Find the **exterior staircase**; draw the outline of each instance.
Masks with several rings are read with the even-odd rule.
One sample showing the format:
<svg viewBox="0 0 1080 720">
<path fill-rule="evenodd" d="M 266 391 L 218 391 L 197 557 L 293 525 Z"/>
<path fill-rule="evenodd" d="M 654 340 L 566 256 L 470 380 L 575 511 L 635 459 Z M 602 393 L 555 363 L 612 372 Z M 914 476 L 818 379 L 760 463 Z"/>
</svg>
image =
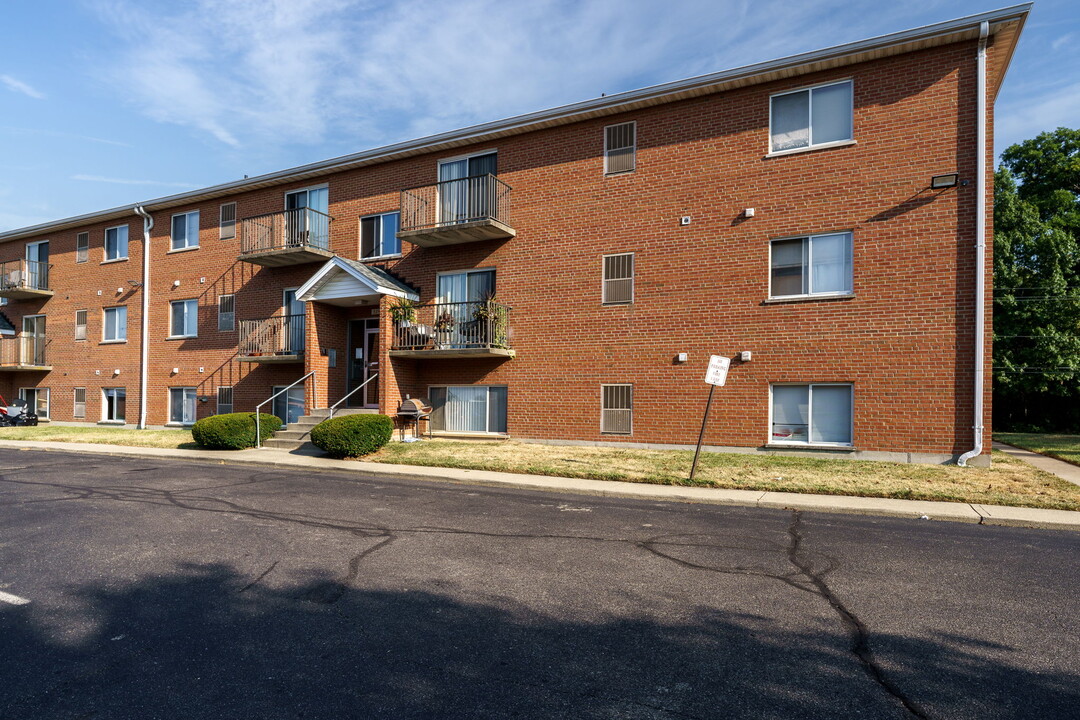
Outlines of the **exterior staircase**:
<svg viewBox="0 0 1080 720">
<path fill-rule="evenodd" d="M 263 443 L 263 447 L 289 451 L 298 451 L 302 454 L 312 453 L 317 455 L 322 452 L 309 441 L 311 429 L 329 416 L 329 409 L 313 409 L 310 414 L 302 416 L 294 423 L 290 424 L 279 430 Z M 376 414 L 378 410 L 369 408 L 342 408 L 335 411 L 335 417 L 356 414 Z"/>
</svg>

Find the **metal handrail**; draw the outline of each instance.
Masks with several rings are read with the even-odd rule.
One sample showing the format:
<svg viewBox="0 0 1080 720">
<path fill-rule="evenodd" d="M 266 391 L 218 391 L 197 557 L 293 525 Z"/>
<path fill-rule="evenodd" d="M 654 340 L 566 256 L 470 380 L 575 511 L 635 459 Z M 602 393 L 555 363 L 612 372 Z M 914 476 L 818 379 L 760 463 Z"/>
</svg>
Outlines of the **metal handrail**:
<svg viewBox="0 0 1080 720">
<path fill-rule="evenodd" d="M 255 410 L 256 432 L 256 449 L 261 448 L 261 436 L 260 409 L 275 398 L 295 386 L 305 381 L 308 377 L 312 377 L 312 392 L 313 398 L 317 397 L 317 382 L 316 371 L 312 371 L 307 374 L 293 383 L 279 391 L 266 400 L 256 406 Z"/>
<path fill-rule="evenodd" d="M 332 419 L 335 411 L 339 405 L 356 392 L 378 377 L 379 373 L 376 372 L 366 380 L 348 393 L 333 405 L 329 409 L 328 419 Z"/>
</svg>

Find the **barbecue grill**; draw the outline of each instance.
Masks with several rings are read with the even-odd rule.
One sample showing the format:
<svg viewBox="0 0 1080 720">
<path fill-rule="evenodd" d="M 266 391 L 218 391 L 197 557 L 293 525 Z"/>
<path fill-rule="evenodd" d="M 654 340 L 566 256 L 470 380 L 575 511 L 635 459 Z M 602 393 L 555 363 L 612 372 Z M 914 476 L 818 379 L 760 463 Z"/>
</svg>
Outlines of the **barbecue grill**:
<svg viewBox="0 0 1080 720">
<path fill-rule="evenodd" d="M 397 417 L 400 423 L 401 438 L 404 442 L 406 428 L 411 424 L 414 429 L 414 437 L 420 438 L 419 428 L 420 419 L 427 419 L 430 415 L 433 409 L 429 402 L 425 399 L 411 398 L 407 398 L 400 405 L 397 411 Z"/>
</svg>

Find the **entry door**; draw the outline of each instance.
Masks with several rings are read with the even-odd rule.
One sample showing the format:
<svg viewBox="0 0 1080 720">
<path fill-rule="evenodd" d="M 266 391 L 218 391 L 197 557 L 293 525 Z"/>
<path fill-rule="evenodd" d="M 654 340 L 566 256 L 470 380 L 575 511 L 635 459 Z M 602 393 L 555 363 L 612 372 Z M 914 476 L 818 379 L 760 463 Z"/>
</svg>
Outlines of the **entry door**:
<svg viewBox="0 0 1080 720">
<path fill-rule="evenodd" d="M 379 370 L 379 328 L 368 324 L 372 321 L 352 320 L 350 324 L 349 341 L 349 362 L 348 391 L 351 392 L 370 379 Z M 378 407 L 378 379 L 376 378 L 349 397 L 346 403 L 348 407 Z"/>
<path fill-rule="evenodd" d="M 308 243 L 324 249 L 328 246 L 328 226 L 324 218 L 328 213 L 328 188 L 322 187 L 290 192 L 286 194 L 286 244 L 294 246 Z M 316 215 L 306 212 L 307 207 L 322 214 Z"/>
<path fill-rule="evenodd" d="M 305 321 L 306 303 L 296 299 L 296 289 L 288 289 L 283 291 L 283 307 L 285 316 L 283 338 L 286 345 L 284 354 L 302 354 L 305 349 Z"/>
<path fill-rule="evenodd" d="M 42 242 L 31 243 L 26 246 L 26 258 L 27 286 L 36 289 L 48 289 L 48 281 L 49 241 L 40 241 Z"/>
<path fill-rule="evenodd" d="M 290 388 L 287 392 L 275 397 L 272 403 L 273 414 L 288 424 L 297 422 L 299 418 L 305 414 L 305 385 L 301 384 Z M 285 386 L 273 386 L 273 393 L 275 394 L 284 389 Z"/>
<path fill-rule="evenodd" d="M 477 320 L 477 310 L 482 302 L 492 297 L 495 292 L 495 270 L 488 269 L 455 273 L 438 274 L 436 283 L 437 303 L 436 318 L 440 345 L 444 347 L 463 347 L 488 342 L 488 338 L 481 338 L 479 331 L 482 323 Z"/>
</svg>

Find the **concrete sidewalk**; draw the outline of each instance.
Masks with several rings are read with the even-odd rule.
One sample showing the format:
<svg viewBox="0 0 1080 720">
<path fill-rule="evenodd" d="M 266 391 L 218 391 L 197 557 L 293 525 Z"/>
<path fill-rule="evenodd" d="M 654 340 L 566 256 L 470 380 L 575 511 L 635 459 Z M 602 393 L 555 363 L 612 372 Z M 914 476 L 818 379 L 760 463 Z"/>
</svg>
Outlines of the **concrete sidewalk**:
<svg viewBox="0 0 1080 720">
<path fill-rule="evenodd" d="M 187 450 L 60 442 L 33 442 L 0 440 L 0 450 L 39 450 L 164 460 L 180 460 L 237 465 L 255 465 L 318 471 L 348 472 L 365 477 L 451 482 L 465 484 L 643 499 L 897 517 L 1006 526 L 1031 527 L 1080 531 L 1080 512 L 959 503 L 725 489 L 684 487 L 615 481 L 606 481 L 447 468 L 387 464 L 333 459 L 266 448 L 237 451 Z"/>
<path fill-rule="evenodd" d="M 1080 467 L 1057 459 L 1000 442 L 994 441 L 992 445 L 993 449 L 1001 451 L 1045 471 L 1055 475 L 1073 484 L 1080 485 Z"/>
</svg>

